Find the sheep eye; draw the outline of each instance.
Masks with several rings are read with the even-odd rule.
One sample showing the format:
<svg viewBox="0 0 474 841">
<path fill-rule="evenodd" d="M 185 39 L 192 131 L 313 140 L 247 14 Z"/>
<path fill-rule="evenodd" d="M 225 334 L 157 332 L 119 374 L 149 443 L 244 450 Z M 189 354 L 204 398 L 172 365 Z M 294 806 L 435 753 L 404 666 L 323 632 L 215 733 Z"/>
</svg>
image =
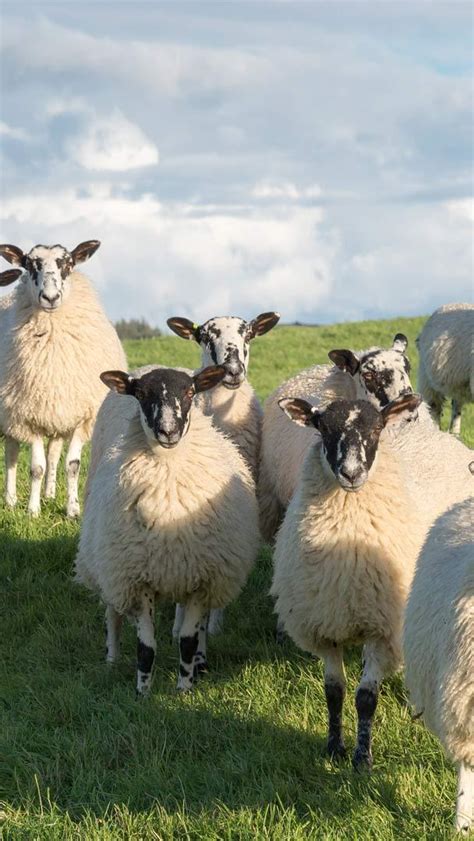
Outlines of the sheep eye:
<svg viewBox="0 0 474 841">
<path fill-rule="evenodd" d="M 195 389 L 191 388 L 186 392 L 187 397 L 191 399 L 193 398 L 194 394 L 194 390 Z"/>
<path fill-rule="evenodd" d="M 365 380 L 369 382 L 373 381 L 375 379 L 375 375 L 374 373 L 369 371 L 370 372 L 366 372 L 363 374 L 364 380 Z"/>
</svg>

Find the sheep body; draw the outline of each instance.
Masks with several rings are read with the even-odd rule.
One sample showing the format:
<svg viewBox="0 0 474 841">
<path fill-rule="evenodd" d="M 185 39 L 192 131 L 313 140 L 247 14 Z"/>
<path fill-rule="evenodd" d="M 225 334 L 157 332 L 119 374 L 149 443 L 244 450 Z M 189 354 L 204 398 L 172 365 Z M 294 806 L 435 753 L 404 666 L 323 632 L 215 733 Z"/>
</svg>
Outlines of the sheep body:
<svg viewBox="0 0 474 841">
<path fill-rule="evenodd" d="M 355 494 L 348 494 L 335 486 L 334 481 L 320 466 L 320 444 L 313 445 L 306 458 L 298 487 L 291 500 L 277 538 L 274 556 L 274 577 L 271 592 L 276 599 L 275 609 L 291 637 L 303 649 L 317 654 L 321 644 L 346 642 L 355 643 L 374 638 L 385 640 L 389 653 L 386 670 L 398 668 L 401 658 L 401 631 L 402 613 L 416 559 L 425 531 L 416 503 L 405 491 L 403 471 L 387 442 L 380 441 L 376 468 L 365 486 Z"/>
<path fill-rule="evenodd" d="M 8 296 L 10 305 L 0 310 L 0 426 L 3 433 L 20 442 L 32 442 L 36 436 L 69 436 L 80 426 L 84 442 L 90 437 L 97 410 L 108 391 L 98 377 L 105 368 L 126 367 L 125 355 L 115 330 L 106 317 L 96 294 L 87 278 L 75 270 L 71 275 L 71 291 L 69 297 L 53 315 L 33 305 L 22 283 Z"/>
<path fill-rule="evenodd" d="M 444 399 L 449 398 L 454 402 L 451 421 L 451 432 L 460 433 L 462 405 L 474 399 L 474 305 L 465 303 L 445 305 L 436 310 L 426 322 L 417 340 L 420 359 L 418 378 L 418 387 L 424 398 L 432 408 L 434 416 L 439 420 Z"/>
<path fill-rule="evenodd" d="M 422 715 L 427 726 L 438 736 L 452 760 L 470 769 L 471 783 L 474 772 L 474 496 L 447 510 L 434 524 L 428 535 L 419 557 L 406 611 L 404 637 L 404 649 L 406 668 L 406 682 L 414 708 Z M 470 804 L 465 791 L 465 802 L 459 793 L 457 827 L 469 826 L 472 819 L 472 798 Z M 463 785 L 469 790 L 469 785 L 466 780 Z"/>
<path fill-rule="evenodd" d="M 260 403 L 253 389 L 248 380 L 244 380 L 238 389 L 231 391 L 221 385 L 212 390 L 201 395 L 201 406 L 204 413 L 213 418 L 214 425 L 229 437 L 234 443 L 247 464 L 255 481 L 257 480 L 260 449 L 261 429 L 263 413 Z"/>
<path fill-rule="evenodd" d="M 159 595 L 174 601 L 186 601 L 190 594 L 200 591 L 208 607 L 223 607 L 238 595 L 255 560 L 259 545 L 258 514 L 253 482 L 247 467 L 232 444 L 214 428 L 210 421 L 195 406 L 189 431 L 175 450 L 161 452 L 158 456 L 143 446 L 143 434 L 137 412 L 128 422 L 128 429 L 115 449 L 109 450 L 101 460 L 90 484 L 76 565 L 77 579 L 100 593 L 104 601 L 121 613 L 133 611 L 141 588 L 146 584 Z"/>
</svg>

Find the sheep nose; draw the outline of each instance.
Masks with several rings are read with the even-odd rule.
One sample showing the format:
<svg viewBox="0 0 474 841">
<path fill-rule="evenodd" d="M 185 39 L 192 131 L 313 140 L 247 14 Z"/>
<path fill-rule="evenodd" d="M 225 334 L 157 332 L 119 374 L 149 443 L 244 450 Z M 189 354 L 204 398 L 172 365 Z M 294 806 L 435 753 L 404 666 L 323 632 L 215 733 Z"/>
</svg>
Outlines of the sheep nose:
<svg viewBox="0 0 474 841">
<path fill-rule="evenodd" d="M 360 467 L 351 469 L 345 466 L 340 468 L 340 475 L 346 479 L 352 485 L 357 483 L 357 482 L 362 476 L 364 472 Z"/>
<path fill-rule="evenodd" d="M 227 373 L 234 377 L 241 375 L 244 371 L 244 365 L 239 359 L 233 359 L 225 364 L 225 368 Z"/>
<path fill-rule="evenodd" d="M 49 303 L 52 304 L 56 303 L 58 301 L 60 297 L 59 293 L 55 293 L 54 295 L 49 295 L 42 291 L 41 296 L 41 297 Z"/>
</svg>

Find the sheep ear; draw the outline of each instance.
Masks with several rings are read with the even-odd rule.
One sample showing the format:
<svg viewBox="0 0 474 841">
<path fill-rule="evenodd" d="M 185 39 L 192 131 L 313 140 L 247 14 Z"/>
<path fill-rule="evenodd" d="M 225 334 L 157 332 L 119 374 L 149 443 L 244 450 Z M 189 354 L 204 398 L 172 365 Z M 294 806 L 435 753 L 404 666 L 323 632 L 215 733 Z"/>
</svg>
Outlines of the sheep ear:
<svg viewBox="0 0 474 841">
<path fill-rule="evenodd" d="M 400 396 L 382 408 L 381 413 L 383 422 L 385 426 L 398 422 L 403 419 L 407 419 L 415 412 L 422 401 L 422 397 L 418 394 L 414 393 L 408 393 Z"/>
<path fill-rule="evenodd" d="M 76 246 L 71 252 L 74 264 L 75 265 L 82 263 L 89 259 L 97 250 L 100 246 L 100 241 L 96 240 L 92 240 L 88 241 L 85 241 Z"/>
<path fill-rule="evenodd" d="M 208 366 L 192 378 L 196 394 L 198 393 L 212 388 L 221 382 L 226 372 L 225 368 L 222 366 Z"/>
<path fill-rule="evenodd" d="M 167 320 L 167 325 L 177 335 L 185 339 L 199 341 L 199 337 L 200 327 L 188 319 L 180 317 L 172 317 Z"/>
<path fill-rule="evenodd" d="M 298 398 L 283 398 L 278 401 L 280 407 L 292 421 L 301 426 L 307 426 L 314 425 L 317 429 L 320 415 L 317 409 L 305 400 Z"/>
<path fill-rule="evenodd" d="M 403 354 L 408 346 L 408 341 L 407 337 L 403 334 L 397 333 L 393 340 L 392 349 L 397 351 Z"/>
<path fill-rule="evenodd" d="M 353 377 L 359 368 L 359 360 L 355 354 L 351 350 L 345 349 L 336 349 L 329 352 L 328 355 L 329 359 L 341 370 L 350 373 Z"/>
<path fill-rule="evenodd" d="M 121 394 L 125 394 L 134 395 L 136 380 L 125 372 L 118 370 L 113 370 L 109 371 L 106 371 L 100 374 L 100 378 L 105 385 L 111 390 Z"/>
<path fill-rule="evenodd" d="M 280 318 L 280 314 L 272 311 L 270 312 L 266 312 L 259 315 L 249 322 L 247 335 L 249 339 L 251 339 L 264 334 L 271 330 L 278 322 Z"/>
<path fill-rule="evenodd" d="M 18 269 L 14 269 L 8 270 L 0 273 L 0 286 L 5 286 L 9 285 L 18 279 L 23 274 L 22 270 Z"/>
<path fill-rule="evenodd" d="M 0 255 L 10 263 L 17 266 L 24 266 L 25 255 L 21 249 L 13 245 L 9 244 L 0 244 Z"/>
</svg>

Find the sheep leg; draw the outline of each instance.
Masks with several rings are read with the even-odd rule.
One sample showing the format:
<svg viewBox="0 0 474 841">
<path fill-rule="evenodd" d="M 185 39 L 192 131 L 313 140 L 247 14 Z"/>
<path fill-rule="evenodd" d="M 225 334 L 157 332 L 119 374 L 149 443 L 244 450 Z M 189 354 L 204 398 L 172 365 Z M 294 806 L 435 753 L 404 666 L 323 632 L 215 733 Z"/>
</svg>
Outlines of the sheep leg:
<svg viewBox="0 0 474 841">
<path fill-rule="evenodd" d="M 140 607 L 136 614 L 137 640 L 137 695 L 144 696 L 148 694 L 150 689 L 153 666 L 156 650 L 155 627 L 154 617 L 155 611 L 155 601 L 154 592 L 148 588 L 144 588 L 141 593 L 141 602 Z"/>
<path fill-rule="evenodd" d="M 40 498 L 42 482 L 46 467 L 46 459 L 43 438 L 39 436 L 33 439 L 31 451 L 31 465 L 30 469 L 31 481 L 31 488 L 28 508 L 28 512 L 33 516 L 38 516 L 40 512 Z"/>
<path fill-rule="evenodd" d="M 328 711 L 328 735 L 327 750 L 331 759 L 337 760 L 346 756 L 346 750 L 343 739 L 342 715 L 346 684 L 343 660 L 343 651 L 342 646 L 334 645 L 318 651 L 319 656 L 324 660 L 325 674 L 325 694 Z"/>
<path fill-rule="evenodd" d="M 56 485 L 57 469 L 62 450 L 63 442 L 63 438 L 51 438 L 49 442 L 47 453 L 47 462 L 45 486 L 45 497 L 54 499 L 56 494 Z"/>
<path fill-rule="evenodd" d="M 13 508 L 17 502 L 16 483 L 18 457 L 20 443 L 9 436 L 5 436 L 5 454 L 6 476 L 6 506 Z"/>
<path fill-rule="evenodd" d="M 209 619 L 208 630 L 209 634 L 213 635 L 217 635 L 222 633 L 224 625 L 224 610 L 217 608 L 211 610 Z"/>
<path fill-rule="evenodd" d="M 183 622 L 185 607 L 183 604 L 177 603 L 175 610 L 175 617 L 172 632 L 173 639 L 178 639 L 179 637 L 181 627 Z"/>
<path fill-rule="evenodd" d="M 76 429 L 71 439 L 66 458 L 67 496 L 67 516 L 73 518 L 79 516 L 80 512 L 80 507 L 78 497 L 78 490 L 80 463 L 81 455 L 83 444 L 79 431 Z"/>
<path fill-rule="evenodd" d="M 275 639 L 276 643 L 280 645 L 284 644 L 286 637 L 286 633 L 285 629 L 284 624 L 278 616 L 276 626 Z"/>
<path fill-rule="evenodd" d="M 123 620 L 123 616 L 117 612 L 112 605 L 108 604 L 106 608 L 106 660 L 107 664 L 114 664 L 118 658 L 120 651 L 120 636 Z"/>
<path fill-rule="evenodd" d="M 198 632 L 198 646 L 194 661 L 194 671 L 195 675 L 202 673 L 208 672 L 209 670 L 207 659 L 207 636 L 209 620 L 209 614 L 206 613 L 201 619 Z"/>
<path fill-rule="evenodd" d="M 183 621 L 179 635 L 180 660 L 178 684 L 178 689 L 182 691 L 188 691 L 192 689 L 193 685 L 196 654 L 198 653 L 199 639 L 200 629 L 207 613 L 205 605 L 202 599 L 199 595 L 195 594 L 188 599 L 185 605 Z"/>
<path fill-rule="evenodd" d="M 370 770 L 372 766 L 372 753 L 371 748 L 372 726 L 373 719 L 377 705 L 380 685 L 385 674 L 390 657 L 385 645 L 381 640 L 365 644 L 363 651 L 363 673 L 357 690 L 355 703 L 358 717 L 357 743 L 352 762 L 355 770 Z"/>
<path fill-rule="evenodd" d="M 456 435 L 460 435 L 461 429 L 461 423 L 462 403 L 455 399 L 453 399 L 451 405 L 451 418 L 449 430 L 452 434 Z"/>
<path fill-rule="evenodd" d="M 460 762 L 458 770 L 457 805 L 455 823 L 455 829 L 459 832 L 468 832 L 472 826 L 474 814 L 474 768 L 468 765 L 464 762 Z"/>
</svg>

